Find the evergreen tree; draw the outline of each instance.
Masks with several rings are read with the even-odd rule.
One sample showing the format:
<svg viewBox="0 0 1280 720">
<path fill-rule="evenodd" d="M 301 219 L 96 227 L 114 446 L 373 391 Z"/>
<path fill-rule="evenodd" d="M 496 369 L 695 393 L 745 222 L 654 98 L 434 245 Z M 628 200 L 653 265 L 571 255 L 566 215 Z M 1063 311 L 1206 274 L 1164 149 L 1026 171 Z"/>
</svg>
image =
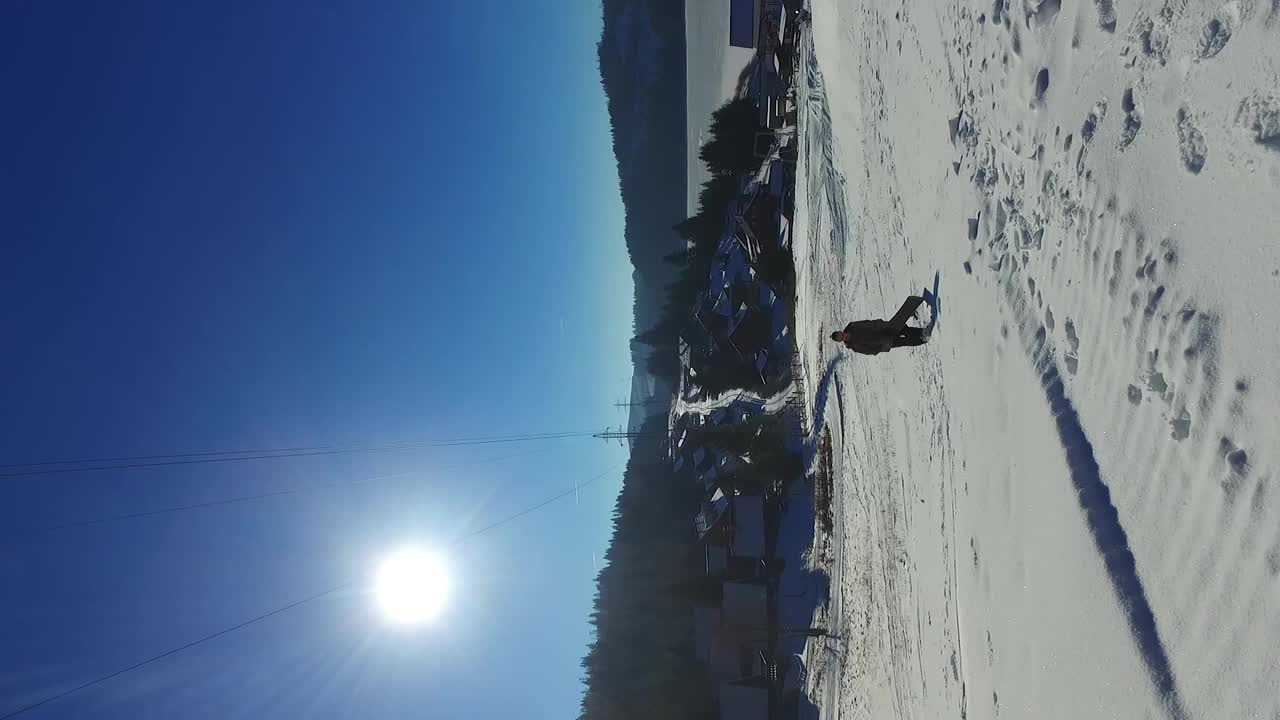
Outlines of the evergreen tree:
<svg viewBox="0 0 1280 720">
<path fill-rule="evenodd" d="M 689 263 L 689 254 L 687 250 L 679 250 L 668 254 L 663 257 L 663 261 L 678 268 L 683 269 L 687 267 Z"/>
<path fill-rule="evenodd" d="M 692 601 L 668 589 L 700 572 L 699 547 L 690 522 L 698 499 L 698 486 L 686 475 L 675 474 L 661 447 L 665 416 L 645 422 L 625 471 L 623 488 L 614 507 L 614 535 L 600 572 L 592 620 L 596 637 L 583 661 L 586 686 L 582 706 L 584 717 L 594 720 L 620 720 L 660 718 L 694 719 L 707 717 L 716 706 L 705 664 L 698 661 L 693 652 Z"/>
<path fill-rule="evenodd" d="M 675 384 L 679 378 L 681 365 L 678 355 L 669 349 L 658 348 L 645 359 L 645 368 L 648 373 Z"/>
<path fill-rule="evenodd" d="M 760 160 L 754 156 L 754 145 L 757 131 L 768 130 L 758 122 L 758 109 L 754 100 L 743 97 L 731 100 L 712 113 L 711 139 L 700 148 L 699 156 L 713 175 L 736 175 L 750 172 L 760 167 Z"/>
</svg>

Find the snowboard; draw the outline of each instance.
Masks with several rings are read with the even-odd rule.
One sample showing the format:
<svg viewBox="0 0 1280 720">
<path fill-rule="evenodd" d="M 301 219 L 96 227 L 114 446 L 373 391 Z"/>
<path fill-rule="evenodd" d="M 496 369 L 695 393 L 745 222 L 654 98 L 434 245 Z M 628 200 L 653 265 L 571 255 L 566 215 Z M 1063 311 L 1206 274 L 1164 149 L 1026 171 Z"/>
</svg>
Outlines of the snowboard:
<svg viewBox="0 0 1280 720">
<path fill-rule="evenodd" d="M 924 291 L 925 300 L 929 305 L 931 312 L 930 320 L 925 329 L 925 334 L 931 334 L 937 325 L 940 315 L 940 302 L 939 297 L 940 271 L 935 273 L 932 290 L 926 289 Z"/>
<path fill-rule="evenodd" d="M 892 318 L 888 322 L 888 327 L 895 335 L 902 332 L 910 318 L 913 317 L 919 306 L 925 302 L 925 298 L 920 296 L 911 296 L 906 299 L 902 305 Z"/>
</svg>

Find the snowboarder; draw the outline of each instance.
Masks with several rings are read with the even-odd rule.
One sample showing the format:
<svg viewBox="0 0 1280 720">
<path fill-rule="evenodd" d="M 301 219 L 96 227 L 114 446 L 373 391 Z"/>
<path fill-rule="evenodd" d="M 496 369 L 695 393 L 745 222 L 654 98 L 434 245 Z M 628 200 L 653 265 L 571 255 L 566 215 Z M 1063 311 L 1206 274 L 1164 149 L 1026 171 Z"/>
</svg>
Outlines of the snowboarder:
<svg viewBox="0 0 1280 720">
<path fill-rule="evenodd" d="M 909 346 L 917 346 L 926 343 L 928 339 L 921 328 L 905 327 L 895 334 L 885 320 L 864 320 L 849 323 L 843 331 L 835 331 L 830 335 L 833 340 L 844 343 L 849 349 L 862 354 L 873 355 L 898 347 Z"/>
<path fill-rule="evenodd" d="M 878 319 L 851 322 L 841 331 L 835 331 L 830 336 L 832 340 L 843 343 L 850 349 L 861 354 L 873 355 L 890 350 L 895 347 L 918 346 L 927 342 L 928 334 L 921 328 L 907 327 L 906 322 L 924 300 L 922 296 L 910 296 L 890 321 Z"/>
</svg>

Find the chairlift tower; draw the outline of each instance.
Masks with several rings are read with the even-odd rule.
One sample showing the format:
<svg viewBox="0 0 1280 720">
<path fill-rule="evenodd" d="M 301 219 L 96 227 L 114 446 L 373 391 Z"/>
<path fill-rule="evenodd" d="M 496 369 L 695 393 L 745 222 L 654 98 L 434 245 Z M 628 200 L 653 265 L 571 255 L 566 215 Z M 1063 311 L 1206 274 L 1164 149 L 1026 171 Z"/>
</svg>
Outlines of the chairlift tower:
<svg viewBox="0 0 1280 720">
<path fill-rule="evenodd" d="M 620 428 L 616 430 L 607 427 L 605 430 L 593 434 L 593 437 L 605 440 L 617 440 L 621 443 L 628 440 L 633 440 L 639 438 L 660 438 L 669 440 L 670 435 L 667 431 L 655 432 L 650 431 L 628 430 L 624 428 Z"/>
<path fill-rule="evenodd" d="M 651 400 L 627 402 L 621 400 L 613 404 L 616 408 L 658 406 L 671 404 L 669 400 L 659 399 L 649 399 Z"/>
</svg>

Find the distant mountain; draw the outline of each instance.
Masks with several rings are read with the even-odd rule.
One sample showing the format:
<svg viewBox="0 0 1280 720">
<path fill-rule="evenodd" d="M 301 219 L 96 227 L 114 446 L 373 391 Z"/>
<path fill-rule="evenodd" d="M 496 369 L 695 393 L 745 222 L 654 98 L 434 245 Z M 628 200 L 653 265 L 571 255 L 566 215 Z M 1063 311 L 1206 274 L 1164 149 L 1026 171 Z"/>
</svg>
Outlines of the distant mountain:
<svg viewBox="0 0 1280 720">
<path fill-rule="evenodd" d="M 635 286 L 634 325 L 641 332 L 657 321 L 665 295 L 664 286 L 675 278 L 673 269 L 661 259 L 684 246 L 671 227 L 686 217 L 686 89 L 684 3 L 677 0 L 603 0 L 603 32 L 598 48 L 601 77 L 607 100 L 625 215 L 625 240 L 633 265 Z M 643 361 L 649 349 L 633 342 L 632 355 L 639 375 L 643 375 Z M 647 378 L 641 378 L 639 387 L 660 392 L 666 388 L 654 388 Z"/>
<path fill-rule="evenodd" d="M 699 572 L 701 558 L 691 519 L 702 487 L 689 476 L 676 477 L 661 438 L 667 426 L 664 408 L 652 399 L 671 398 L 673 387 L 646 373 L 645 361 L 652 348 L 633 339 L 630 350 L 636 367 L 632 385 L 630 429 L 637 431 L 613 517 L 614 533 L 599 574 L 592 618 L 595 638 L 583 660 L 585 688 L 581 720 L 701 720 L 715 715 L 707 670 L 694 658 L 692 605 L 666 588 Z M 686 218 L 685 4 L 679 0 L 603 0 L 603 32 L 598 49 L 602 82 L 607 98 L 625 217 L 625 240 L 634 270 L 634 325 L 642 333 L 659 321 L 667 294 L 665 286 L 677 279 L 675 268 L 662 259 L 685 246 L 672 227 Z"/>
</svg>

